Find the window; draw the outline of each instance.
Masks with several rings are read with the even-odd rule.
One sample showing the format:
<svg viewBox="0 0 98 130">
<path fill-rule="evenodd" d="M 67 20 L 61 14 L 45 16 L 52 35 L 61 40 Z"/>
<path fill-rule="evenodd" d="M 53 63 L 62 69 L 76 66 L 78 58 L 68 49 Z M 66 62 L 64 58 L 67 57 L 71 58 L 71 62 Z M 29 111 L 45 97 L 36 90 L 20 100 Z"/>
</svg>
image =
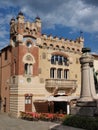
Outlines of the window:
<svg viewBox="0 0 98 130">
<path fill-rule="evenodd" d="M 68 79 L 68 71 L 70 70 L 65 69 L 64 72 L 64 78 L 67 79 Z"/>
<path fill-rule="evenodd" d="M 64 57 L 64 65 L 68 65 L 67 64 L 68 59 Z"/>
<path fill-rule="evenodd" d="M 28 54 L 24 55 L 23 59 L 24 65 L 24 73 L 27 75 L 32 75 L 33 73 L 33 64 L 35 63 L 35 59 L 34 59 L 33 55 L 29 54 L 31 53 L 26 53 Z"/>
<path fill-rule="evenodd" d="M 32 102 L 31 98 L 33 97 L 29 96 L 26 96 L 25 99 L 25 104 L 31 104 L 31 100 Z"/>
<path fill-rule="evenodd" d="M 62 76 L 62 69 L 58 69 L 57 72 L 57 78 L 60 78 L 61 80 Z"/>
<path fill-rule="evenodd" d="M 55 68 L 51 68 L 50 71 L 50 78 L 55 78 Z"/>
<path fill-rule="evenodd" d="M 32 45 L 32 44 L 29 40 L 26 44 L 29 49 Z"/>
<path fill-rule="evenodd" d="M 51 59 L 51 64 L 56 64 L 56 56 L 52 56 Z"/>
<path fill-rule="evenodd" d="M 66 65 L 67 65 L 67 63 L 68 59 L 66 57 L 59 55 L 53 55 L 51 58 L 51 64 Z"/>
<path fill-rule="evenodd" d="M 32 64 L 30 64 L 26 63 L 25 66 L 25 74 L 32 75 Z"/>
<path fill-rule="evenodd" d="M 62 56 L 58 56 L 58 64 L 61 65 L 63 64 L 63 57 Z"/>
</svg>

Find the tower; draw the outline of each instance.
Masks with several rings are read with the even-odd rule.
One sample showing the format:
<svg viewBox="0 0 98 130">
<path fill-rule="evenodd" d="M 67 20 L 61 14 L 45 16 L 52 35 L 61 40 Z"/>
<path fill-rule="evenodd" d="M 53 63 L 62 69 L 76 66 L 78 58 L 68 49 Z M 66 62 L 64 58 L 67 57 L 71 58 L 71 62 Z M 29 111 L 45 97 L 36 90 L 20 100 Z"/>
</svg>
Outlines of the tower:
<svg viewBox="0 0 98 130">
<path fill-rule="evenodd" d="M 25 22 L 25 20 L 24 16 L 22 12 L 19 12 L 17 18 L 17 19 L 12 18 L 10 22 L 10 36 L 11 54 L 11 68 L 10 87 L 11 88 L 10 95 L 10 110 L 13 115 L 17 116 L 17 112 L 19 115 L 19 111 L 18 110 L 22 108 L 23 110 L 24 111 L 28 109 L 28 111 L 32 111 L 32 97 L 33 93 L 32 86 L 35 79 L 38 80 L 37 75 L 38 77 L 38 69 L 39 65 L 38 61 L 39 57 L 39 50 L 37 46 L 37 41 L 39 41 L 41 34 L 41 21 L 39 17 L 36 17 L 35 21 L 30 23 L 29 21 Z M 23 101 L 23 97 L 26 103 L 29 100 L 31 100 L 31 106 L 30 104 L 26 104 Z M 16 101 L 16 104 L 13 102 Z M 25 108 L 24 105 L 24 103 L 25 104 Z M 28 88 L 29 86 L 29 90 Z M 29 105 L 29 108 L 28 106 Z"/>
</svg>

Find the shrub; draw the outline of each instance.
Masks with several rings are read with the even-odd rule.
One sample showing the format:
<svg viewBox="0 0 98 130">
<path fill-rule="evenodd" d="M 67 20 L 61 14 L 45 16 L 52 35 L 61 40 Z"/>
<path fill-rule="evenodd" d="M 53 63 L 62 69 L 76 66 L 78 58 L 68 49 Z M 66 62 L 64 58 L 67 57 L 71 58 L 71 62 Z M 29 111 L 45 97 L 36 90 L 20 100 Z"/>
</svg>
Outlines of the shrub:
<svg viewBox="0 0 98 130">
<path fill-rule="evenodd" d="M 66 125 L 78 128 L 80 128 L 88 130 L 98 130 L 98 118 L 92 117 L 86 117 L 78 116 L 74 115 L 76 116 L 69 115 L 68 117 L 67 115 L 63 122 L 63 125 Z"/>
</svg>

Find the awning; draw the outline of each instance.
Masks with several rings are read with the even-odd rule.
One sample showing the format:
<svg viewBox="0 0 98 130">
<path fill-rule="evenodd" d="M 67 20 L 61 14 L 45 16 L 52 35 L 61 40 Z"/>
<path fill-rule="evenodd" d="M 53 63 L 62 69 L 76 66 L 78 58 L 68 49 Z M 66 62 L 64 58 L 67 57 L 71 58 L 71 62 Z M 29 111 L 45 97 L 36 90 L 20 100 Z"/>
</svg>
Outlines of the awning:
<svg viewBox="0 0 98 130">
<path fill-rule="evenodd" d="M 71 100 L 78 99 L 79 99 L 79 96 L 59 96 L 55 97 L 53 96 L 49 96 L 49 97 L 37 99 L 35 99 L 35 102 L 41 102 L 52 101 L 63 102 L 61 101 L 70 102 Z"/>
<path fill-rule="evenodd" d="M 69 102 L 74 99 L 78 99 L 80 97 L 78 96 L 60 96 L 56 97 L 52 96 L 50 96 L 46 98 L 48 99 L 46 100 L 51 101 L 58 101 L 59 102 L 64 101 Z"/>
</svg>

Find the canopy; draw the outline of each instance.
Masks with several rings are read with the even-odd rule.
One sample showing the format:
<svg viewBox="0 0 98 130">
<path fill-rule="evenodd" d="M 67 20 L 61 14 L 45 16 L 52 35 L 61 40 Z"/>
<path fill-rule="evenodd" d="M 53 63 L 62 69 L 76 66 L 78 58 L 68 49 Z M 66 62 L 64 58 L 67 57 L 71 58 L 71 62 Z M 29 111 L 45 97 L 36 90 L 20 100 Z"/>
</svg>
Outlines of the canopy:
<svg viewBox="0 0 98 130">
<path fill-rule="evenodd" d="M 68 102 L 74 99 L 78 99 L 80 97 L 78 96 L 61 96 L 53 97 L 55 96 L 50 96 L 46 98 L 48 99 L 46 100 L 51 101 L 58 101 L 59 102 L 64 101 Z"/>
<path fill-rule="evenodd" d="M 34 100 L 37 102 L 41 102 L 52 101 L 63 102 L 61 101 L 70 102 L 71 100 L 78 99 L 79 99 L 79 96 L 59 96 L 55 97 L 53 96 L 49 96 L 49 97 L 37 99 Z"/>
</svg>

